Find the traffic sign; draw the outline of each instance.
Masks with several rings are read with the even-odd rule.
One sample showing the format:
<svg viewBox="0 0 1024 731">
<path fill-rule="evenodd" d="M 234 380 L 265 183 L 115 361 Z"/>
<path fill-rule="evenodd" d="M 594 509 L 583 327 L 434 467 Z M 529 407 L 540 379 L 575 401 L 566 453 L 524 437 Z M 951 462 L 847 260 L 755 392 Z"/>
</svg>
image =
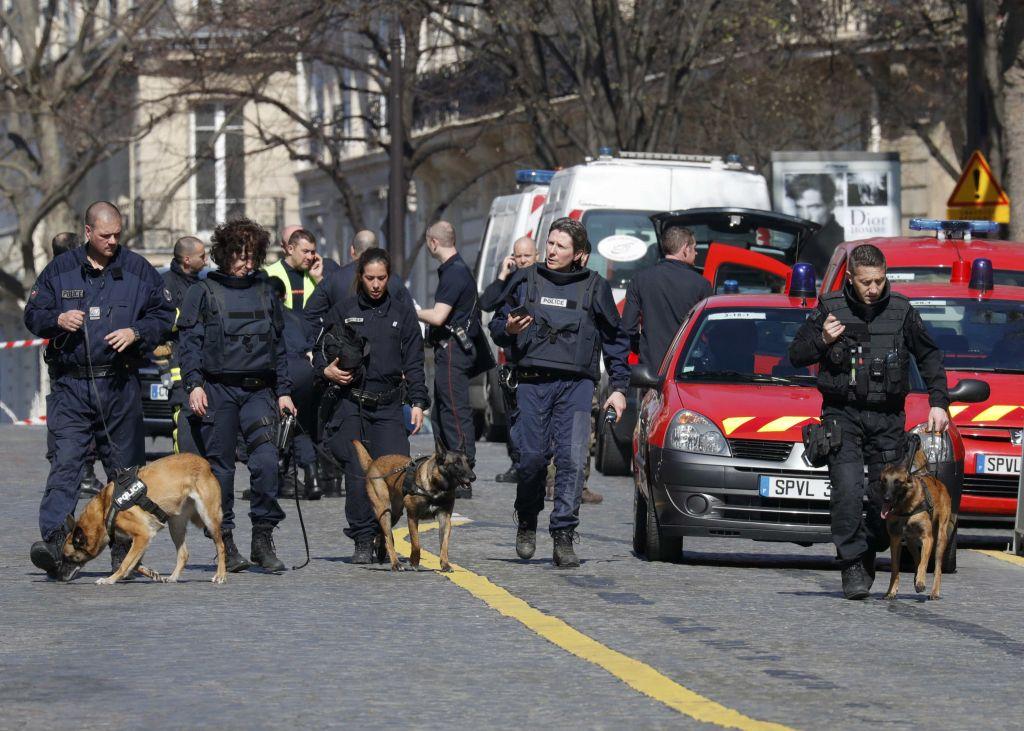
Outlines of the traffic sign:
<svg viewBox="0 0 1024 731">
<path fill-rule="evenodd" d="M 947 202 L 947 217 L 951 219 L 982 220 L 991 220 L 1001 223 L 1009 223 L 1010 199 L 996 179 L 982 153 L 977 150 L 972 154 Z"/>
</svg>

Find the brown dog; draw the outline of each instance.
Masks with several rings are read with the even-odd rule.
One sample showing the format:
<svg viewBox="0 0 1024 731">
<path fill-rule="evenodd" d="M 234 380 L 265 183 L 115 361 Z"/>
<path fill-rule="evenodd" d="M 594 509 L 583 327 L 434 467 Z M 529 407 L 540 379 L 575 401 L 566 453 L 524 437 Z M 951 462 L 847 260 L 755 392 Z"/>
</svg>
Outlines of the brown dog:
<svg viewBox="0 0 1024 731">
<path fill-rule="evenodd" d="M 116 535 L 131 539 L 131 547 L 117 571 L 95 582 L 102 585 L 115 583 L 133 570 L 155 581 L 177 582 L 189 556 L 184 540 L 188 521 L 205 528 L 215 543 L 217 554 L 217 569 L 212 581 L 220 585 L 226 581 L 225 550 L 221 534 L 222 513 L 220 487 L 206 460 L 193 454 L 178 454 L 162 458 L 140 469 L 138 475 L 147 487 L 147 497 L 168 515 L 167 526 L 177 551 L 177 562 L 172 574 L 166 578 L 139 564 L 152 538 L 163 526 L 153 514 L 136 505 L 117 513 L 114 519 Z M 82 565 L 96 557 L 110 541 L 105 519 L 112 504 L 114 485 L 111 481 L 86 506 L 65 542 L 63 554 L 66 562 Z"/>
<path fill-rule="evenodd" d="M 890 539 L 891 561 L 891 582 L 884 599 L 895 599 L 899 584 L 900 555 L 903 539 L 907 540 L 907 546 L 916 562 L 915 590 L 919 593 L 924 592 L 927 567 L 934 550 L 935 559 L 933 585 L 929 597 L 934 600 L 940 598 L 942 561 L 955 521 L 948 491 L 941 481 L 926 472 L 927 464 L 923 450 L 918 443 L 905 461 L 885 466 L 881 474 L 881 483 L 883 491 L 883 509 L 880 516 L 885 520 Z"/>
<path fill-rule="evenodd" d="M 402 570 L 394 547 L 393 526 L 402 517 L 403 509 L 407 516 L 411 546 L 410 563 L 415 570 L 419 568 L 421 549 L 418 528 L 420 520 L 437 516 L 439 525 L 441 571 L 451 571 L 448 555 L 456 487 L 476 479 L 465 454 L 445 451 L 439 444 L 435 455 L 415 462 L 405 455 L 387 455 L 373 460 L 361 442 L 354 440 L 353 445 L 366 478 L 367 492 L 381 528 L 392 570 Z M 407 473 L 412 470 L 410 488 L 405 487 Z"/>
</svg>

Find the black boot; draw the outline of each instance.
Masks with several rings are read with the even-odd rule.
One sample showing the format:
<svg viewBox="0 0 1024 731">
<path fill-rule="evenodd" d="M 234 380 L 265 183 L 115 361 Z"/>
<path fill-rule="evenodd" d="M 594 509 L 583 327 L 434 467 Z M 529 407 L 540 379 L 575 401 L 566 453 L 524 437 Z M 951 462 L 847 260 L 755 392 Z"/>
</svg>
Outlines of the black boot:
<svg viewBox="0 0 1024 731">
<path fill-rule="evenodd" d="M 111 560 L 111 568 L 112 572 L 116 572 L 121 566 L 131 546 L 130 542 L 120 540 L 116 538 L 109 545 Z M 133 581 L 135 572 L 134 569 L 123 577 L 120 581 Z"/>
<path fill-rule="evenodd" d="M 505 472 L 497 474 L 494 481 L 501 483 L 518 483 L 518 475 L 517 471 L 514 467 L 510 466 L 510 468 Z"/>
<path fill-rule="evenodd" d="M 44 571 L 49 578 L 56 580 L 65 580 L 62 575 L 65 569 L 66 563 L 63 558 L 63 549 L 68 533 L 67 525 L 62 525 L 50 533 L 47 539 L 34 542 L 30 549 L 30 559 L 34 566 Z"/>
<path fill-rule="evenodd" d="M 875 567 L 876 557 L 876 552 L 869 549 L 862 557 L 861 562 L 867 577 L 867 588 L 870 589 L 875 578 L 876 571 Z"/>
<path fill-rule="evenodd" d="M 326 462 L 318 461 L 316 467 L 320 484 L 325 498 L 337 498 L 343 496 L 341 477 L 336 472 L 332 465 Z"/>
<path fill-rule="evenodd" d="M 250 568 L 251 564 L 242 557 L 233 540 L 233 535 L 231 531 L 222 531 L 222 538 L 225 548 L 226 568 L 228 572 L 236 573 Z"/>
<path fill-rule="evenodd" d="M 98 479 L 95 474 L 91 465 L 87 465 L 86 472 L 80 484 L 79 499 L 90 497 L 97 495 L 104 485 Z"/>
<path fill-rule="evenodd" d="M 279 471 L 278 475 L 279 483 L 278 498 L 294 498 L 296 493 L 297 485 L 297 473 L 294 464 L 291 464 L 287 472 L 283 473 Z"/>
<path fill-rule="evenodd" d="M 374 538 L 370 537 L 361 537 L 355 539 L 355 547 L 350 563 L 355 564 L 365 565 L 374 563 Z"/>
<path fill-rule="evenodd" d="M 520 521 L 518 524 L 515 547 L 517 555 L 524 560 L 528 560 L 534 556 L 536 548 L 536 521 Z"/>
<path fill-rule="evenodd" d="M 553 554 L 553 561 L 556 567 L 563 568 L 575 568 L 581 565 L 574 551 L 573 544 L 576 539 L 576 535 L 573 529 L 567 528 L 558 530 L 552 531 L 552 536 L 554 545 Z"/>
<path fill-rule="evenodd" d="M 325 495 L 320 485 L 316 469 L 313 465 L 303 467 L 305 499 L 310 500 L 319 500 Z"/>
<path fill-rule="evenodd" d="M 258 525 L 253 527 L 250 558 L 253 563 L 270 572 L 280 572 L 285 570 L 285 564 L 277 557 L 272 536 L 273 526 L 269 525 Z"/>
<path fill-rule="evenodd" d="M 863 599 L 869 596 L 870 591 L 871 581 L 861 561 L 859 560 L 842 569 L 842 582 L 844 595 L 846 599 L 855 600 Z"/>
</svg>

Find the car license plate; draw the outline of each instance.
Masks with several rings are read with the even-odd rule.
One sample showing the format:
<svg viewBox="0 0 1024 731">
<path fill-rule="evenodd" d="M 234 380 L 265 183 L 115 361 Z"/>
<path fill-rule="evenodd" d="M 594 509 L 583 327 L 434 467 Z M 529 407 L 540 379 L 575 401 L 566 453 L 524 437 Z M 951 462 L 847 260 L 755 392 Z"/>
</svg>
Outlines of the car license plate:
<svg viewBox="0 0 1024 731">
<path fill-rule="evenodd" d="M 826 500 L 830 499 L 830 482 L 826 479 L 761 475 L 759 479 L 759 493 L 762 497 L 792 499 Z"/>
<path fill-rule="evenodd" d="M 169 396 L 167 387 L 160 383 L 154 383 L 150 385 L 150 400 L 157 401 L 167 401 Z"/>
<path fill-rule="evenodd" d="M 1016 475 L 1020 474 L 1021 468 L 1021 458 L 1016 456 L 992 455 L 976 454 L 976 474 L 983 474 L 1006 475 Z"/>
</svg>

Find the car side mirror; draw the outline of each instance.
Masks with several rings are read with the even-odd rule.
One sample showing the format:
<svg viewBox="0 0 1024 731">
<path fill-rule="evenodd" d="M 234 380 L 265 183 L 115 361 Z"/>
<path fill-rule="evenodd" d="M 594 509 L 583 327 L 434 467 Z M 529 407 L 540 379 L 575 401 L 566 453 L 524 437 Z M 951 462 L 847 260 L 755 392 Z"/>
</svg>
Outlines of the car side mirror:
<svg viewBox="0 0 1024 731">
<path fill-rule="evenodd" d="M 634 387 L 656 389 L 660 389 L 665 379 L 650 368 L 649 364 L 640 364 L 632 367 L 630 379 L 630 385 Z"/>
<path fill-rule="evenodd" d="M 990 396 L 990 387 L 988 383 L 984 381 L 976 379 L 962 379 L 948 393 L 951 402 L 972 403 L 976 403 L 986 401 Z"/>
</svg>

